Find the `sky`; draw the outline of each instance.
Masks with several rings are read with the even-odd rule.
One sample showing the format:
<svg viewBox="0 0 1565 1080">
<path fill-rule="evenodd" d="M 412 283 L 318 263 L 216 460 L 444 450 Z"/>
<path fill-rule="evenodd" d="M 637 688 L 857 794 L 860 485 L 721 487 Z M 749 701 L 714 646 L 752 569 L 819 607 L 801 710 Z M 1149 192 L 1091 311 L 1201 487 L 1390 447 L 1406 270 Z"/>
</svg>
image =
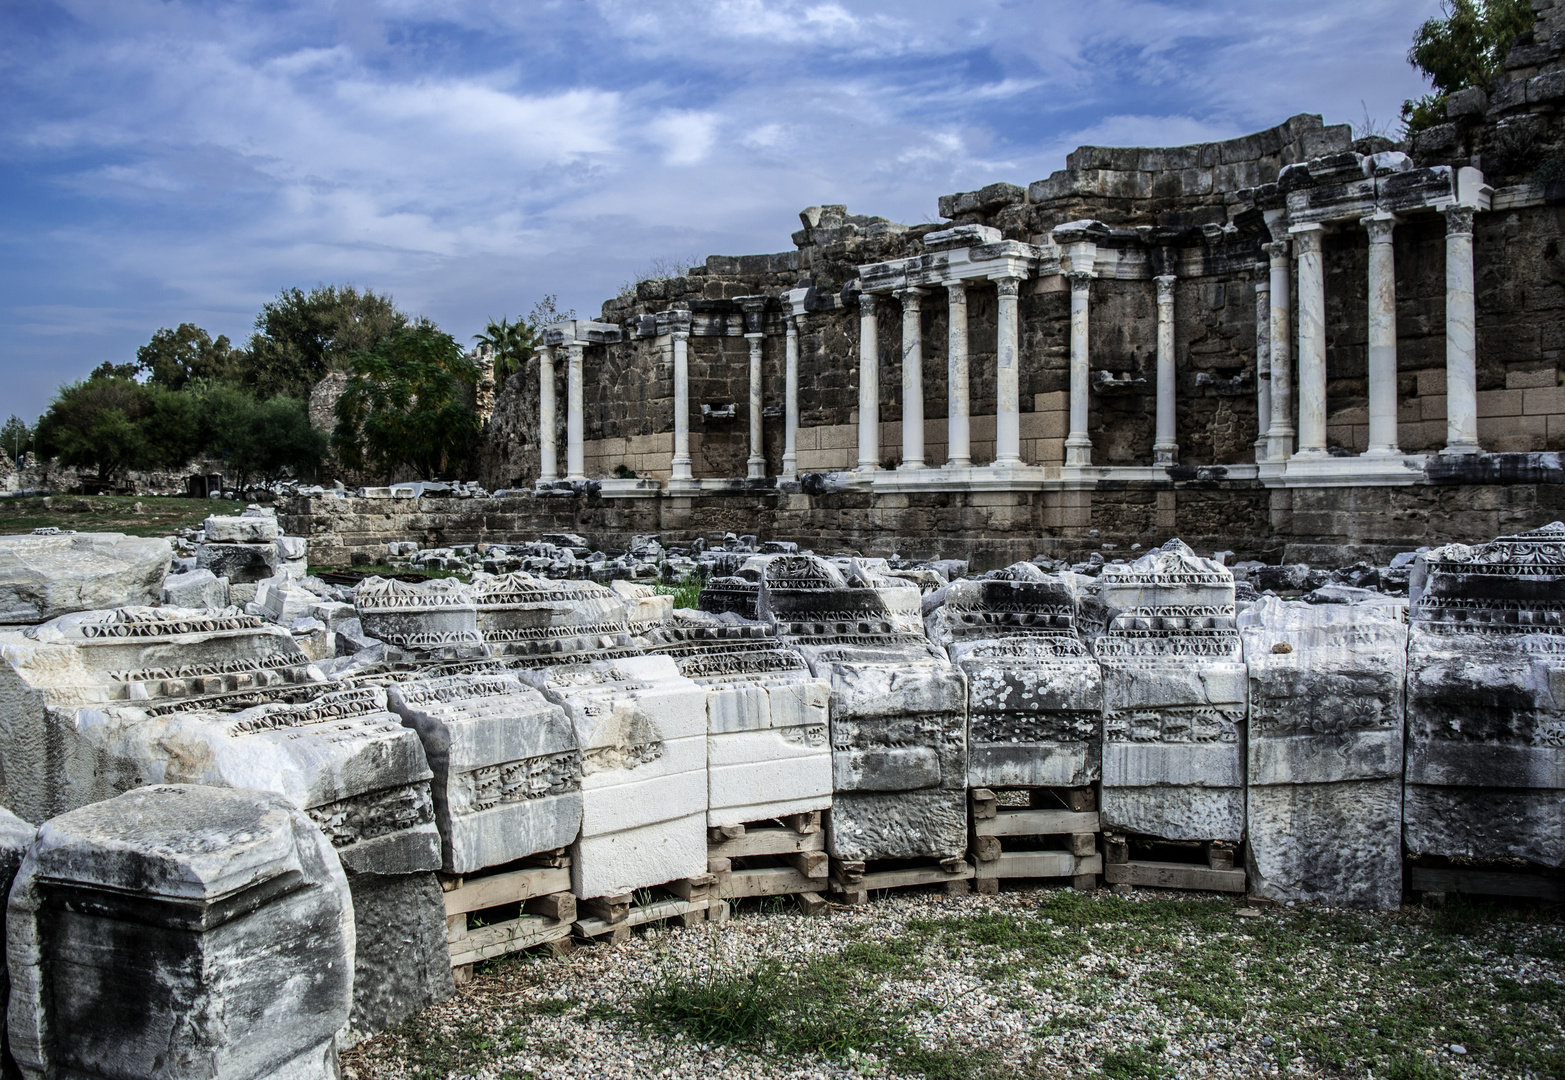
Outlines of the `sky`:
<svg viewBox="0 0 1565 1080">
<path fill-rule="evenodd" d="M 492 318 L 524 316 L 545 293 L 590 318 L 622 285 L 674 260 L 789 250 L 801 208 L 828 202 L 910 223 L 935 221 L 939 194 L 1048 177 L 1076 145 L 1176 145 L 1239 136 L 1305 112 L 1395 136 L 1400 102 L 1426 89 L 1405 56 L 1416 26 L 1439 11 L 1438 0 L 896 0 L 255 0 L 0 0 L 0 414 L 36 418 L 57 388 L 106 361 L 128 362 L 157 329 L 189 321 L 242 342 L 262 305 L 284 288 L 349 283 L 383 292 L 466 342 Z"/>
</svg>

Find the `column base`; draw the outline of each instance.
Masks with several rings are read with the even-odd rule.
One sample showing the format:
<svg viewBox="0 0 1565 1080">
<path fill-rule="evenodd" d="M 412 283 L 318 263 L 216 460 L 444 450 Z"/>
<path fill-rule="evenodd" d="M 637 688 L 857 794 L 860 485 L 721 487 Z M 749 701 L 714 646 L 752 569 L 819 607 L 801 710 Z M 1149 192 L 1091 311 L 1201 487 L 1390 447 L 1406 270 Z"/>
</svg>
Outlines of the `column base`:
<svg viewBox="0 0 1565 1080">
<path fill-rule="evenodd" d="M 1267 440 L 1268 449 L 1267 458 L 1273 462 L 1285 462 L 1293 455 L 1294 432 L 1290 429 L 1286 429 L 1269 434 Z"/>
<path fill-rule="evenodd" d="M 1154 444 L 1154 466 L 1172 466 L 1177 464 L 1177 445 L 1160 445 Z"/>
<path fill-rule="evenodd" d="M 853 471 L 860 473 L 882 472 L 881 467 L 878 463 L 867 463 L 861 461 Z"/>
<path fill-rule="evenodd" d="M 683 459 L 676 457 L 671 461 L 671 472 L 670 481 L 676 481 L 689 480 L 693 479 L 692 462 L 688 457 Z"/>
<path fill-rule="evenodd" d="M 1065 466 L 1084 466 L 1090 464 L 1091 452 L 1091 440 L 1084 435 L 1074 434 L 1067 437 L 1065 445 Z"/>
<path fill-rule="evenodd" d="M 1439 454 L 1445 456 L 1477 454 L 1482 453 L 1481 447 L 1476 443 L 1451 443 L 1440 450 Z"/>
<path fill-rule="evenodd" d="M 747 475 L 749 479 L 763 479 L 765 476 L 765 470 L 766 466 L 765 459 L 761 457 L 751 457 L 747 459 Z"/>
<path fill-rule="evenodd" d="M 792 453 L 785 453 L 782 460 L 782 464 L 780 476 L 789 479 L 795 479 L 797 476 L 797 462 L 796 455 Z"/>
<path fill-rule="evenodd" d="M 905 460 L 897 466 L 897 471 L 902 472 L 923 470 L 928 467 L 923 459 L 916 459 L 912 460 Z"/>
<path fill-rule="evenodd" d="M 1323 451 L 1302 451 L 1289 458 L 1282 476 L 1283 485 L 1290 487 L 1344 486 L 1357 487 L 1414 485 L 1424 480 L 1424 456 L 1408 454 L 1382 455 L 1333 456 Z"/>
</svg>

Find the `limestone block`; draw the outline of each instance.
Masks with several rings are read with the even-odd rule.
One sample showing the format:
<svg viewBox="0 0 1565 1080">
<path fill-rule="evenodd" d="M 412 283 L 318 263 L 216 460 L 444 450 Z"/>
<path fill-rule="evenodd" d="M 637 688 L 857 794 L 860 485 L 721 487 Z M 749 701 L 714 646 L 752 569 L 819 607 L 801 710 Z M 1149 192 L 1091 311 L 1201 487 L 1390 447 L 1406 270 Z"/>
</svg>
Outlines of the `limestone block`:
<svg viewBox="0 0 1565 1080">
<path fill-rule="evenodd" d="M 1555 868 L 1565 863 L 1565 525 L 1558 523 L 1477 546 L 1447 545 L 1422 556 L 1423 586 L 1414 605 L 1408 655 L 1404 839 L 1414 853 L 1484 859 L 1518 857 Z"/>
<path fill-rule="evenodd" d="M 705 823 L 707 804 L 705 690 L 681 675 L 669 656 L 624 656 L 613 659 L 533 668 L 519 674 L 567 712 L 582 752 L 582 829 L 572 852 L 572 889 L 581 899 L 609 895 L 705 873 Z"/>
<path fill-rule="evenodd" d="M 345 868 L 354 873 L 409 874 L 441 867 L 440 838 L 434 818 L 429 769 L 417 734 L 386 709 L 386 692 L 377 686 L 331 691 L 302 704 L 273 703 L 228 714 L 169 708 L 84 708 L 77 716 L 78 735 L 91 752 L 92 795 L 102 798 L 149 783 L 183 783 L 277 791 L 306 813 L 329 838 Z"/>
<path fill-rule="evenodd" d="M 828 848 L 842 859 L 947 858 L 963 855 L 967 847 L 965 794 L 967 774 L 966 685 L 963 675 L 924 634 L 919 590 L 908 583 L 878 576 L 872 567 L 849 565 L 853 586 L 841 568 L 814 556 L 777 556 L 765 565 L 758 601 L 760 617 L 775 626 L 781 640 L 801 653 L 813 674 L 830 685 L 830 720 L 834 786 Z"/>
<path fill-rule="evenodd" d="M 210 516 L 202 523 L 206 543 L 240 543 L 249 544 L 270 543 L 277 540 L 280 534 L 280 527 L 274 514 L 253 514 L 248 512 L 240 515 L 228 516 Z"/>
<path fill-rule="evenodd" d="M 629 622 L 625 602 L 608 587 L 594 582 L 577 580 L 552 580 L 520 572 L 496 576 L 475 573 L 473 586 L 479 634 L 489 655 L 515 657 L 525 663 L 568 663 L 572 654 L 629 655 L 636 651 L 637 635 L 651 627 Z"/>
<path fill-rule="evenodd" d="M 579 832 L 582 813 L 581 758 L 573 727 L 562 709 L 510 673 L 459 675 L 389 685 L 388 706 L 419 734 L 431 771 L 435 818 L 442 842 L 442 867 L 447 873 L 464 874 L 571 844 Z"/>
<path fill-rule="evenodd" d="M 275 541 L 280 557 L 286 561 L 302 561 L 307 559 L 308 543 L 306 538 L 294 536 L 278 536 Z"/>
<path fill-rule="evenodd" d="M 330 630 L 335 631 L 349 621 L 357 621 L 356 608 L 352 604 L 335 601 L 321 601 L 317 598 L 316 602 L 311 605 L 307 612 L 308 616 L 318 620 Z"/>
<path fill-rule="evenodd" d="M 1019 563 L 978 580 L 959 581 L 929 595 L 925 623 L 931 640 L 946 646 L 952 662 L 968 676 L 968 786 L 1086 786 L 1100 779 L 1103 699 L 1100 666 L 1075 631 L 1078 594 L 1074 581 L 1045 573 L 1032 563 Z"/>
<path fill-rule="evenodd" d="M 130 537 L 116 532 L 0 537 L 0 624 L 36 624 L 73 612 L 130 605 L 149 605 L 157 602 L 173 556 L 167 540 Z"/>
<path fill-rule="evenodd" d="M 197 567 L 211 571 L 214 575 L 227 578 L 232 582 L 252 583 L 264 580 L 276 574 L 282 560 L 274 542 L 260 543 L 204 543 L 197 546 Z"/>
<path fill-rule="evenodd" d="M 188 608 L 223 608 L 229 605 L 229 582 L 212 574 L 210 570 L 194 569 L 184 573 L 170 574 L 164 579 L 160 602 L 165 606 Z"/>
<path fill-rule="evenodd" d="M 0 801 L 28 819 L 41 820 L 96 800 L 90 758 L 79 757 L 83 747 L 74 717 L 80 707 L 136 704 L 155 712 L 170 706 L 178 708 L 235 709 L 298 695 L 324 680 L 286 628 L 228 610 L 131 607 L 71 614 L 23 631 L 0 632 Z"/>
<path fill-rule="evenodd" d="M 672 626 L 653 632 L 651 649 L 674 658 L 680 672 L 704 688 L 707 694 L 708 826 L 740 824 L 831 807 L 832 800 L 832 753 L 828 742 L 830 686 L 813 676 L 799 653 L 782 645 L 770 624 L 731 625 L 703 613 L 680 612 Z"/>
<path fill-rule="evenodd" d="M 0 807 L 0 896 L 8 896 L 16 873 L 27 849 L 35 838 L 36 828 Z M 6 1027 L 0 1013 L 0 1077 L 13 1080 L 19 1075 L 10 1055 Z M 0 1002 L 9 1002 L 10 983 L 6 965 L 4 935 L 0 933 Z"/>
<path fill-rule="evenodd" d="M 1237 617 L 1250 681 L 1247 755 L 1249 867 L 1252 892 L 1267 899 L 1395 910 L 1401 903 L 1401 786 L 1407 634 L 1401 605 L 1381 602 L 1317 605 L 1267 596 Z"/>
<path fill-rule="evenodd" d="M 1102 818 L 1105 826 L 1175 840 L 1242 840 L 1244 819 L 1244 731 L 1248 677 L 1235 621 L 1233 574 L 1214 560 L 1200 558 L 1178 539 L 1132 563 L 1104 565 L 1097 593 L 1109 623 L 1092 647 L 1102 667 L 1104 706 L 1102 777 Z"/>
<path fill-rule="evenodd" d="M 357 930 L 350 1029 L 353 1035 L 368 1036 L 396 1027 L 412 1015 L 451 996 L 455 990 L 449 954 L 443 890 L 434 872 L 392 875 L 348 873 L 347 877 Z"/>
<path fill-rule="evenodd" d="M 343 871 L 319 829 L 278 794 L 167 784 L 145 788 L 53 818 L 42 826 L 17 875 L 7 914 L 7 951 L 12 979 L 9 1024 L 12 1054 L 28 1080 L 82 1077 L 336 1080 L 335 1036 L 348 1020 L 354 981 L 355 934 L 351 899 Z"/>
<path fill-rule="evenodd" d="M 483 643 L 477 628 L 477 611 L 473 588 L 455 578 L 433 579 L 416 584 L 370 576 L 355 588 L 355 604 L 364 633 L 376 639 L 409 651 L 439 656 L 479 655 Z"/>
<path fill-rule="evenodd" d="M 308 617 L 311 609 L 320 598 L 306 589 L 267 582 L 258 589 L 256 602 L 262 607 L 267 618 L 281 625 L 291 625 L 295 620 Z"/>
</svg>

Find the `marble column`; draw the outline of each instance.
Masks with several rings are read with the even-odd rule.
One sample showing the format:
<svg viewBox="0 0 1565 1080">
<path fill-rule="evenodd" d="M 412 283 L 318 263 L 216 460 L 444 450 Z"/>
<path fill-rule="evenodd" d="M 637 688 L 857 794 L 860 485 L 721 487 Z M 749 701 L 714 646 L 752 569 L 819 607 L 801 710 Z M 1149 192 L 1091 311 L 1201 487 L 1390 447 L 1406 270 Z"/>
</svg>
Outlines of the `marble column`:
<svg viewBox="0 0 1565 1080">
<path fill-rule="evenodd" d="M 671 333 L 672 340 L 674 379 L 674 447 L 671 465 L 671 481 L 689 480 L 693 479 L 689 440 L 689 379 L 688 348 L 689 332 L 685 330 L 676 330 Z"/>
<path fill-rule="evenodd" d="M 785 479 L 797 479 L 797 434 L 799 423 L 798 383 L 799 375 L 799 353 L 797 320 L 802 316 L 787 314 L 785 318 L 786 335 L 785 343 L 785 414 L 784 448 L 781 475 Z"/>
<path fill-rule="evenodd" d="M 1476 408 L 1476 326 L 1474 285 L 1473 208 L 1458 206 L 1446 210 L 1446 348 L 1447 444 L 1441 452 L 1445 454 L 1479 453 Z"/>
<path fill-rule="evenodd" d="M 948 468 L 971 468 L 967 303 L 966 282 L 956 281 L 946 284 L 948 298 Z"/>
<path fill-rule="evenodd" d="M 860 366 L 858 423 L 858 471 L 870 472 L 880 469 L 879 413 L 878 326 L 876 316 L 876 296 L 862 291 L 859 296 L 860 322 L 859 360 Z"/>
<path fill-rule="evenodd" d="M 557 420 L 554 351 L 552 346 L 544 345 L 539 350 L 539 418 L 540 482 L 552 482 L 558 480 L 557 441 Z"/>
<path fill-rule="evenodd" d="M 578 342 L 567 343 L 568 357 L 567 418 L 567 481 L 583 481 L 587 479 L 584 466 L 583 344 Z"/>
<path fill-rule="evenodd" d="M 1368 453 L 1374 455 L 1398 455 L 1397 349 L 1395 268 L 1393 233 L 1398 220 L 1392 213 L 1382 212 L 1360 219 L 1369 236 L 1368 269 Z"/>
<path fill-rule="evenodd" d="M 1176 465 L 1178 452 L 1175 407 L 1175 353 L 1174 288 L 1177 278 L 1172 275 L 1161 275 L 1155 278 L 1157 301 L 1157 367 L 1154 466 Z"/>
<path fill-rule="evenodd" d="M 1254 459 L 1258 464 L 1266 459 L 1268 448 L 1267 440 L 1271 419 L 1270 294 L 1269 268 L 1265 262 L 1257 266 L 1255 278 L 1256 316 L 1257 423 L 1257 437 L 1254 443 Z"/>
<path fill-rule="evenodd" d="M 1065 443 L 1065 465 L 1070 466 L 1089 465 L 1091 458 L 1091 444 L 1088 432 L 1089 372 L 1089 306 L 1091 281 L 1094 275 L 1087 271 L 1073 271 L 1069 274 L 1071 297 L 1069 392 L 1069 430 Z"/>
<path fill-rule="evenodd" d="M 994 279 L 997 290 L 997 374 L 996 456 L 994 464 L 1002 468 L 1022 465 L 1020 453 L 1020 384 L 1019 373 L 1020 361 L 1018 304 L 1019 278 L 1006 276 Z"/>
<path fill-rule="evenodd" d="M 1291 227 L 1297 264 L 1299 368 L 1298 399 L 1298 454 L 1323 455 L 1326 450 L 1326 356 L 1324 278 L 1322 237 L 1323 226 L 1314 223 Z"/>
<path fill-rule="evenodd" d="M 762 382 L 762 352 L 763 334 L 757 331 L 744 334 L 749 346 L 749 406 L 750 454 L 747 460 L 747 476 L 751 479 L 764 478 L 766 465 L 763 446 L 763 418 L 764 396 Z"/>
<path fill-rule="evenodd" d="M 1285 461 L 1292 454 L 1295 431 L 1292 415 L 1291 310 L 1291 275 L 1290 242 L 1278 241 L 1265 245 L 1269 257 L 1270 279 L 1269 299 L 1270 311 L 1268 338 L 1271 362 L 1271 410 L 1268 434 L 1268 458 L 1275 462 Z"/>
<path fill-rule="evenodd" d="M 923 384 L 923 353 L 921 331 L 921 299 L 928 291 L 917 287 L 898 291 L 897 296 L 902 305 L 902 456 L 901 469 L 921 469 L 925 467 Z"/>
</svg>

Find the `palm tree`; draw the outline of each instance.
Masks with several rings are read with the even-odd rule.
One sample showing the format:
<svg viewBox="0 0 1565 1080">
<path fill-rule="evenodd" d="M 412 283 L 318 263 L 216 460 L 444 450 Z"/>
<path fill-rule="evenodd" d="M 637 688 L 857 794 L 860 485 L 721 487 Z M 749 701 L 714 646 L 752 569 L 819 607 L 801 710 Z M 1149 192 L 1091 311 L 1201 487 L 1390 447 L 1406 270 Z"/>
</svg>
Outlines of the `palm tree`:
<svg viewBox="0 0 1565 1080">
<path fill-rule="evenodd" d="M 521 370 L 522 366 L 533 354 L 535 346 L 534 332 L 525 322 L 510 323 L 505 317 L 498 321 L 490 319 L 483 333 L 474 335 L 474 340 L 491 347 L 494 355 L 494 378 L 497 386 L 501 386 L 510 375 Z"/>
</svg>

